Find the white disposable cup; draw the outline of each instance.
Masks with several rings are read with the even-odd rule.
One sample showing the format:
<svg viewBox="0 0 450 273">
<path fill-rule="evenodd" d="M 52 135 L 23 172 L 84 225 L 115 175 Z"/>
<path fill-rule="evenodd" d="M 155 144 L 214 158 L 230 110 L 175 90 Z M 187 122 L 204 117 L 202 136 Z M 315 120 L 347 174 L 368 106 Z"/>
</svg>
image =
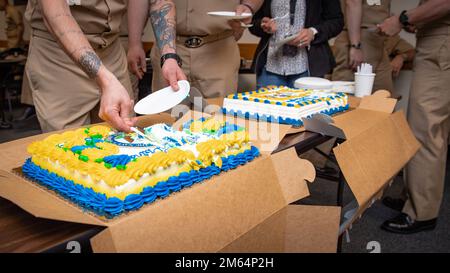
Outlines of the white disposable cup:
<svg viewBox="0 0 450 273">
<path fill-rule="evenodd" d="M 374 86 L 375 74 L 373 73 L 369 74 L 355 73 L 355 96 L 360 98 L 362 97 L 369 96 L 372 94 L 373 84 Z"/>
</svg>

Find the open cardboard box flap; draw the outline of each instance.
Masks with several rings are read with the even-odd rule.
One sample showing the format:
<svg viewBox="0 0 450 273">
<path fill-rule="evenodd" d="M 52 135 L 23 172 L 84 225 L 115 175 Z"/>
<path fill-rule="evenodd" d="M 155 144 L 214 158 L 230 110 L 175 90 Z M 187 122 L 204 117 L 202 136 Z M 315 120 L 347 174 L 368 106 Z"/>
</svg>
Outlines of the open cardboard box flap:
<svg viewBox="0 0 450 273">
<path fill-rule="evenodd" d="M 336 250 L 338 235 L 337 229 L 339 228 L 341 208 L 337 207 L 309 206 L 297 205 L 290 205 L 276 213 L 237 240 L 228 245 L 219 252 L 225 253 L 246 252 L 252 253 L 256 252 L 261 253 L 334 253 Z M 304 223 L 307 218 L 307 224 Z"/>
<path fill-rule="evenodd" d="M 316 174 L 311 164 L 297 157 L 296 153 L 293 149 L 285 151 L 276 155 L 276 160 L 265 154 L 251 162 L 234 170 L 219 175 L 203 183 L 198 184 L 138 210 L 110 220 L 100 218 L 83 210 L 53 193 L 22 177 L 14 172 L 13 168 L 18 168 L 27 159 L 26 148 L 32 141 L 42 139 L 47 135 L 41 135 L 1 145 L 0 152 L 7 150 L 12 155 L 12 159 L 6 158 L 0 169 L 0 196 L 13 202 L 37 217 L 102 226 L 108 227 L 91 240 L 94 252 L 216 252 L 228 245 L 285 207 L 291 202 L 302 198 L 308 195 L 306 180 L 313 181 Z M 140 118 L 140 126 L 148 126 L 162 121 L 158 118 Z M 289 162 L 299 167 L 289 168 L 281 162 Z M 21 152 L 13 156 L 13 150 Z"/>
<path fill-rule="evenodd" d="M 414 137 L 402 112 L 393 113 L 396 100 L 389 97 L 389 93 L 385 91 L 378 91 L 374 95 L 362 98 L 356 109 L 332 118 L 318 115 L 304 121 L 306 129 L 312 131 L 344 139 L 345 141 L 334 149 L 337 161 L 360 207 L 364 208 L 404 166 L 414 155 L 420 147 L 419 142 Z"/>
</svg>

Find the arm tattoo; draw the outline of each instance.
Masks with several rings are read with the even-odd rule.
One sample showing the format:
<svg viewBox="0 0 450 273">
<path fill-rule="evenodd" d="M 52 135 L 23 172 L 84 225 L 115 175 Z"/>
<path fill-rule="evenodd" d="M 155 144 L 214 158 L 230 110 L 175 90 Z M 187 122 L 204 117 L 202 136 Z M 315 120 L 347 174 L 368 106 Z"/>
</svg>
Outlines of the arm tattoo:
<svg viewBox="0 0 450 273">
<path fill-rule="evenodd" d="M 96 54 L 95 52 L 91 51 L 87 51 L 82 54 L 81 55 L 79 59 L 79 63 L 81 67 L 86 73 L 89 77 L 94 78 L 96 77 L 99 70 L 102 64 L 100 59 Z"/>
<path fill-rule="evenodd" d="M 175 45 L 174 43 L 176 38 L 175 23 L 173 19 L 169 18 L 168 14 L 170 13 L 173 8 L 174 8 L 172 4 L 166 4 L 157 10 L 152 10 L 150 13 L 150 17 L 152 24 L 155 36 L 159 49 L 162 50 L 166 47 L 168 47 L 171 49 L 175 49 Z M 154 3 L 155 1 L 150 2 Z"/>
<path fill-rule="evenodd" d="M 60 38 L 64 37 L 66 35 L 84 35 L 84 33 L 80 30 L 68 30 L 66 31 L 58 32 L 56 35 L 60 36 L 58 37 Z"/>
</svg>

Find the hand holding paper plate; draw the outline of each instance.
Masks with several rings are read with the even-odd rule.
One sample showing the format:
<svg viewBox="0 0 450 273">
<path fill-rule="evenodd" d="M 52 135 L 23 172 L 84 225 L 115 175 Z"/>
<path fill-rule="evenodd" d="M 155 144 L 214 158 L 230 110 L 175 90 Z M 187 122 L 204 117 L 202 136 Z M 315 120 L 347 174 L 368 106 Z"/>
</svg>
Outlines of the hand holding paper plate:
<svg viewBox="0 0 450 273">
<path fill-rule="evenodd" d="M 155 92 L 149 95 L 141 100 L 135 105 L 134 110 L 137 114 L 146 115 L 161 113 L 170 109 L 181 103 L 185 98 L 189 96 L 190 89 L 190 85 L 188 81 L 183 80 L 177 82 L 180 88 L 178 91 L 174 91 L 170 86 Z"/>
<path fill-rule="evenodd" d="M 252 14 L 250 13 L 244 13 L 238 16 L 236 12 L 226 11 L 217 11 L 215 12 L 208 12 L 207 14 L 211 16 L 218 17 L 222 17 L 229 20 L 239 20 L 246 19 L 252 17 Z"/>
</svg>

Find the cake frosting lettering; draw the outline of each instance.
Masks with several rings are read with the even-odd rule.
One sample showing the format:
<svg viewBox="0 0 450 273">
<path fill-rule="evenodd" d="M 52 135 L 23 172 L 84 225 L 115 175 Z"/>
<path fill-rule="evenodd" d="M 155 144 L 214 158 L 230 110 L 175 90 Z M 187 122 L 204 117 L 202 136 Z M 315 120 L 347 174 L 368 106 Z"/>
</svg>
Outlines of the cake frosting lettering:
<svg viewBox="0 0 450 273">
<path fill-rule="evenodd" d="M 330 115 L 347 110 L 349 108 L 347 95 L 344 93 L 336 93 L 314 90 L 303 90 L 284 87 L 276 87 L 272 86 L 255 91 L 233 94 L 224 99 L 224 113 L 249 118 L 257 119 L 270 122 L 277 122 L 299 126 L 303 124 L 302 119 L 318 113 L 321 113 Z"/>
<path fill-rule="evenodd" d="M 157 124 L 144 129 L 145 137 L 135 133 L 128 134 L 115 132 L 106 126 L 97 126 L 51 135 L 43 140 L 29 144 L 28 151 L 31 155 L 22 168 L 24 175 L 84 208 L 109 218 L 114 217 L 128 211 L 137 210 L 145 204 L 152 203 L 158 198 L 164 198 L 182 189 L 249 162 L 259 155 L 259 151 L 249 141 L 247 132 L 241 127 L 216 120 L 212 118 L 192 120 L 184 124 L 182 131 L 177 131 L 165 124 Z"/>
</svg>

